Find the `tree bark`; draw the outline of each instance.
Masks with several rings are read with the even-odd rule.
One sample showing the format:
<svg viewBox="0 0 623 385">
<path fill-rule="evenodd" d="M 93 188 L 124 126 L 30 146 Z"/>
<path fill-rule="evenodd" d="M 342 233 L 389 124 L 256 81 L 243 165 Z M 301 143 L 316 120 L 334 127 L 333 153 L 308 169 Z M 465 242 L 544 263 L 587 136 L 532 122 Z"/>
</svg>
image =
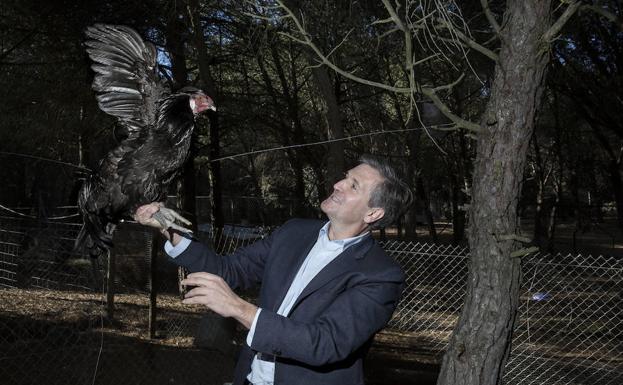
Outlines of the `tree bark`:
<svg viewBox="0 0 623 385">
<path fill-rule="evenodd" d="M 210 65 L 211 59 L 209 56 L 200 20 L 200 9 L 198 0 L 188 0 L 188 13 L 191 23 L 193 35 L 193 44 L 197 53 L 198 66 L 201 83 L 201 87 L 214 101 L 217 106 L 218 112 L 218 98 L 216 84 L 210 70 Z M 208 167 L 209 179 L 211 191 L 211 221 L 214 228 L 222 228 L 224 224 L 221 169 L 219 162 L 209 162 Z M 211 111 L 207 113 L 210 124 L 209 127 L 209 159 L 216 159 L 220 157 L 220 125 L 217 111 Z M 194 176 L 194 163 L 193 166 L 193 178 Z M 194 190 L 193 192 L 193 203 L 194 201 Z"/>
<path fill-rule="evenodd" d="M 186 64 L 186 57 L 184 32 L 186 28 L 179 12 L 175 9 L 169 16 L 167 23 L 166 34 L 166 46 L 171 58 L 171 72 L 176 86 L 180 88 L 188 84 L 188 68 Z M 178 181 L 176 194 L 178 198 L 176 204 L 178 209 L 182 210 L 185 217 L 191 221 L 196 230 L 195 194 L 196 176 L 194 161 L 196 154 L 196 133 L 193 133 L 188 158 L 183 167 L 181 180 Z"/>
<path fill-rule="evenodd" d="M 550 0 L 545 0 L 508 1 L 501 32 L 501 47 L 490 97 L 481 125 L 477 141 L 478 148 L 475 162 L 469 218 L 468 239 L 471 250 L 466 299 L 462 312 L 449 344 L 438 379 L 439 385 L 482 384 L 492 385 L 501 383 L 510 345 L 519 297 L 520 259 L 510 256 L 518 247 L 518 243 L 506 237 L 517 234 L 517 205 L 530 137 L 533 130 L 536 112 L 541 100 L 543 79 L 548 59 L 548 43 L 540 40 L 550 25 Z"/>
<path fill-rule="evenodd" d="M 289 83 L 278 51 L 276 45 L 271 45 L 270 50 L 286 104 L 287 108 L 286 110 L 292 128 L 292 132 L 282 131 L 283 139 L 289 146 L 290 142 L 289 135 L 292 135 L 294 143 L 300 144 L 305 142 L 305 137 L 304 130 L 302 126 L 299 99 L 299 88 L 297 81 L 296 63 L 294 59 L 290 60 L 291 84 Z M 305 202 L 306 202 L 305 190 L 304 171 L 303 172 L 304 163 L 301 156 L 301 150 L 297 151 L 289 148 L 286 152 L 290 165 L 294 173 L 294 195 L 295 207 L 294 215 L 298 217 L 302 217 L 306 216 Z"/>
<path fill-rule="evenodd" d="M 542 243 L 541 237 L 543 233 L 543 202 L 545 190 L 546 178 L 545 179 L 544 165 L 542 160 L 540 147 L 538 141 L 538 137 L 533 134 L 532 141 L 535 159 L 535 164 L 536 172 L 535 178 L 537 190 L 536 193 L 534 219 L 533 239 L 533 243 L 540 246 Z"/>
<path fill-rule="evenodd" d="M 608 164 L 608 169 L 609 175 L 613 190 L 616 205 L 617 213 L 617 218 L 619 229 L 623 229 L 623 185 L 621 175 L 621 162 L 615 159 L 611 159 Z"/>
<path fill-rule="evenodd" d="M 313 67 L 312 72 L 325 104 L 327 125 L 327 139 L 331 140 L 336 139 L 340 139 L 344 137 L 344 131 L 338 101 L 338 87 L 334 85 L 327 71 L 326 67 Z M 333 188 L 333 184 L 340 180 L 345 170 L 344 149 L 344 141 L 337 141 L 328 144 L 325 193 L 331 192 Z M 316 65 L 310 57 L 310 65 Z M 312 52 L 307 54 L 311 56 Z"/>
<path fill-rule="evenodd" d="M 465 235 L 466 215 L 463 207 L 464 203 L 464 194 L 461 190 L 461 181 L 462 179 L 460 175 L 450 175 L 451 185 L 452 209 L 452 225 L 453 231 L 452 244 L 457 245 L 463 241 Z"/>
<path fill-rule="evenodd" d="M 431 209 L 430 199 L 428 194 L 422 177 L 418 176 L 416 180 L 416 189 L 417 195 L 420 199 L 422 203 L 423 211 L 425 216 L 430 238 L 433 243 L 437 243 L 438 241 L 434 219 Z"/>
</svg>

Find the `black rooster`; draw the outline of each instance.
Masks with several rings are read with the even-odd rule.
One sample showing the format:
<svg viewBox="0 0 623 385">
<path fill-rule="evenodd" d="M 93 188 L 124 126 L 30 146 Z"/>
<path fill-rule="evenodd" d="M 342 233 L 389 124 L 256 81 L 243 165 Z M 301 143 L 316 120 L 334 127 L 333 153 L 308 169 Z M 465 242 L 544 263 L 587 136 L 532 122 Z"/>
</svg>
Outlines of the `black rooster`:
<svg viewBox="0 0 623 385">
<path fill-rule="evenodd" d="M 129 27 L 98 24 L 87 28 L 87 52 L 94 63 L 92 67 L 95 75 L 92 87 L 97 93 L 97 99 L 101 110 L 119 119 L 121 127 L 117 134 L 121 140 L 100 162 L 96 170 L 86 179 L 79 193 L 78 204 L 83 216 L 84 224 L 76 240 L 76 248 L 85 247 L 94 258 L 112 248 L 112 233 L 121 219 L 129 219 L 140 205 L 165 201 L 169 184 L 173 181 L 188 156 L 195 115 L 209 109 L 215 110 L 213 101 L 199 89 L 186 87 L 173 94 L 157 75 L 156 51 L 152 44 L 144 42 L 136 32 Z M 186 220 L 173 211 L 162 207 L 156 218 L 163 228 L 171 227 L 183 231 L 189 231 L 174 223 L 176 219 L 188 224 Z"/>
</svg>

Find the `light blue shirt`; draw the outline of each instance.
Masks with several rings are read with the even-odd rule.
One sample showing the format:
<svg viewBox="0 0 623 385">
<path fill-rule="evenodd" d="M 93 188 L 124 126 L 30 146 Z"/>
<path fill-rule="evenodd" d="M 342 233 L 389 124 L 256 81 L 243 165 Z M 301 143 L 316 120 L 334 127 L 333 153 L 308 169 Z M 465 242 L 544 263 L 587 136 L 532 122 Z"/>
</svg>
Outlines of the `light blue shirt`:
<svg viewBox="0 0 623 385">
<path fill-rule="evenodd" d="M 329 221 L 320 229 L 318 239 L 303 262 L 294 279 L 284 299 L 277 312 L 278 315 L 288 316 L 292 307 L 304 289 L 315 276 L 334 259 L 349 247 L 359 242 L 369 235 L 369 231 L 356 237 L 332 241 L 328 237 Z M 251 371 L 247 377 L 248 381 L 255 385 L 273 385 L 275 365 L 274 363 L 260 360 L 255 356 L 251 366 Z M 169 242 L 165 242 L 165 250 L 170 257 L 175 258 L 185 250 L 191 242 L 184 237 L 175 247 Z M 247 344 L 251 346 L 255 332 L 257 321 L 262 310 L 261 307 L 256 313 L 252 324 L 246 339 Z"/>
</svg>

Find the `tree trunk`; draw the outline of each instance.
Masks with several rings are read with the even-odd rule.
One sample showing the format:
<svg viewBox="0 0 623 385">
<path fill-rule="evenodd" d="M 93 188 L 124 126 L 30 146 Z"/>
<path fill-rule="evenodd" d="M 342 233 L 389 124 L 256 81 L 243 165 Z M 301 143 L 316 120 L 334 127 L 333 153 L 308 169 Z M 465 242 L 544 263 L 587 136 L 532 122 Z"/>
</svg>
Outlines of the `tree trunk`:
<svg viewBox="0 0 623 385">
<path fill-rule="evenodd" d="M 182 35 L 185 28 L 184 24 L 180 16 L 179 12 L 173 11 L 169 16 L 166 29 L 166 48 L 170 56 L 172 76 L 176 86 L 181 87 L 185 86 L 187 84 L 188 70 L 186 63 L 186 56 L 184 46 L 184 39 Z"/>
<path fill-rule="evenodd" d="M 302 125 L 301 118 L 299 100 L 299 88 L 297 82 L 296 63 L 292 55 L 289 56 L 291 59 L 289 66 L 291 77 L 289 82 L 282 64 L 280 54 L 275 45 L 271 45 L 270 49 L 276 72 L 280 81 L 283 94 L 287 107 L 286 111 L 290 121 L 290 126 L 293 132 L 282 131 L 284 142 L 289 145 L 291 135 L 294 143 L 298 144 L 305 143 L 305 133 Z M 295 205 L 293 214 L 298 217 L 302 217 L 306 216 L 306 208 L 305 204 L 306 200 L 305 192 L 304 171 L 303 172 L 304 164 L 301 154 L 301 150 L 296 151 L 289 149 L 286 154 L 294 174 L 294 192 L 293 196 Z"/>
<path fill-rule="evenodd" d="M 620 162 L 613 159 L 609 161 L 608 167 L 609 175 L 613 190 L 616 205 L 617 213 L 617 217 L 619 229 L 623 229 L 623 184 L 621 179 Z"/>
<path fill-rule="evenodd" d="M 431 209 L 430 199 L 425 187 L 422 176 L 418 176 L 416 183 L 416 189 L 417 195 L 420 199 L 422 203 L 424 215 L 425 215 L 430 238 L 433 243 L 437 243 L 438 241 L 434 219 Z"/>
<path fill-rule="evenodd" d="M 501 382 L 508 356 L 519 297 L 520 259 L 510 256 L 518 247 L 516 242 L 505 237 L 517 234 L 517 205 L 529 141 L 533 129 L 536 112 L 541 99 L 543 78 L 548 58 L 548 46 L 540 39 L 550 26 L 550 1 L 545 0 L 508 1 L 501 32 L 501 48 L 489 99 L 478 137 L 478 149 L 475 164 L 469 220 L 468 239 L 471 250 L 467 294 L 460 318 L 449 343 L 438 379 L 438 385 L 482 384 L 493 385 Z"/>
<path fill-rule="evenodd" d="M 182 87 L 187 84 L 188 74 L 188 68 L 186 64 L 186 57 L 184 32 L 186 28 L 183 21 L 182 15 L 176 10 L 169 15 L 166 31 L 166 46 L 171 58 L 171 70 L 173 78 L 177 87 Z M 177 184 L 176 195 L 178 199 L 176 203 L 177 209 L 182 209 L 182 215 L 189 219 L 196 227 L 195 212 L 195 180 L 196 176 L 194 164 L 194 159 L 196 155 L 196 136 L 193 132 L 193 135 L 188 158 L 183 167 L 181 180 Z"/>
<path fill-rule="evenodd" d="M 555 199 L 549 214 L 548 224 L 547 231 L 547 243 L 546 248 L 547 252 L 552 253 L 554 252 L 554 240 L 556 227 L 557 211 L 558 205 L 559 205 L 562 193 L 562 184 L 559 180 L 555 182 Z M 562 178 L 562 175 L 559 176 Z"/>
<path fill-rule="evenodd" d="M 453 238 L 452 243 L 456 245 L 460 244 L 463 240 L 465 235 L 466 215 L 463 207 L 464 203 L 463 194 L 460 183 L 460 176 L 452 175 L 451 180 L 452 213 Z"/>
<path fill-rule="evenodd" d="M 191 23 L 193 35 L 193 44 L 197 53 L 197 57 L 202 89 L 212 98 L 217 106 L 218 111 L 218 98 L 216 84 L 210 70 L 210 66 L 211 58 L 209 57 L 203 31 L 200 21 L 200 9 L 198 0 L 188 0 L 188 13 Z M 224 224 L 221 169 L 219 162 L 209 162 L 208 167 L 209 179 L 211 191 L 211 221 L 214 228 L 222 228 Z M 220 155 L 220 126 L 217 112 L 207 112 L 210 124 L 209 131 L 209 159 L 217 159 Z M 194 201 L 194 190 L 193 192 L 193 203 Z"/>
<path fill-rule="evenodd" d="M 418 200 L 421 200 L 421 206 L 426 214 L 430 213 L 430 204 L 420 172 L 419 167 L 420 139 L 422 135 L 422 130 L 416 130 L 407 132 L 407 139 L 408 161 L 406 165 L 406 172 L 407 178 L 405 181 L 408 185 L 413 186 L 414 200 L 411 206 L 405 215 L 405 234 L 407 238 L 413 240 L 417 238 L 418 204 Z M 391 95 L 401 129 L 415 128 L 416 121 L 412 118 L 407 122 L 402 112 L 401 104 L 395 94 L 389 94 Z M 426 115 L 422 114 L 420 119 L 424 125 L 428 125 L 429 123 Z M 389 78 L 391 82 L 391 71 L 387 70 Z M 434 223 L 432 228 L 434 231 Z M 429 230 L 431 229 L 429 223 Z M 436 232 L 434 236 L 436 239 Z"/>
<path fill-rule="evenodd" d="M 546 248 L 547 252 L 552 253 L 554 252 L 555 242 L 555 232 L 557 223 L 558 209 L 562 195 L 562 186 L 564 177 L 563 170 L 564 164 L 562 146 L 562 140 L 561 135 L 563 128 L 560 121 L 560 107 L 558 99 L 558 93 L 554 89 L 553 96 L 553 112 L 555 124 L 555 139 L 554 146 L 556 158 L 556 169 L 552 170 L 554 177 L 554 202 L 549 214 L 547 232 L 547 243 Z"/>
<path fill-rule="evenodd" d="M 326 68 L 327 67 L 315 67 L 311 70 L 322 96 L 326 109 L 327 131 L 327 140 L 340 139 L 344 137 L 344 129 L 342 123 L 341 115 L 338 103 L 337 87 L 333 85 Z M 344 141 L 337 141 L 328 144 L 326 175 L 325 182 L 326 180 L 325 192 L 327 194 L 333 190 L 333 184 L 340 180 L 345 170 L 344 149 Z M 310 59 L 310 65 L 315 65 L 316 63 Z M 312 52 L 307 55 L 311 56 Z"/>
<path fill-rule="evenodd" d="M 545 184 L 546 183 L 543 169 L 544 165 L 542 160 L 537 136 L 533 134 L 532 138 L 532 142 L 535 155 L 535 161 L 536 173 L 535 178 L 537 186 L 536 199 L 536 204 L 534 216 L 533 242 L 540 246 L 542 242 L 541 237 L 543 233 L 543 203 Z"/>
</svg>

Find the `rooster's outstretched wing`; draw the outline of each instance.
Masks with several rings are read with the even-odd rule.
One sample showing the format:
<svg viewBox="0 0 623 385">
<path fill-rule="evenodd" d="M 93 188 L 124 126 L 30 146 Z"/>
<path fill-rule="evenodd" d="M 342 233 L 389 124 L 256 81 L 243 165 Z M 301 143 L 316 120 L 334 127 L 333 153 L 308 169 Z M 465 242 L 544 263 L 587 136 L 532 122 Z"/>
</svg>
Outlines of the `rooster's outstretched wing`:
<svg viewBox="0 0 623 385">
<path fill-rule="evenodd" d="M 124 26 L 97 24 L 87 28 L 86 34 L 89 39 L 85 42 L 89 56 L 94 63 L 92 66 L 95 76 L 92 87 L 97 93 L 97 98 L 100 109 L 110 115 L 117 117 L 126 129 L 125 135 L 129 139 L 135 138 L 144 129 L 153 125 L 156 118 L 157 103 L 169 90 L 160 80 L 157 73 L 157 52 L 153 44 L 144 42 L 140 36 L 132 29 Z"/>
</svg>

